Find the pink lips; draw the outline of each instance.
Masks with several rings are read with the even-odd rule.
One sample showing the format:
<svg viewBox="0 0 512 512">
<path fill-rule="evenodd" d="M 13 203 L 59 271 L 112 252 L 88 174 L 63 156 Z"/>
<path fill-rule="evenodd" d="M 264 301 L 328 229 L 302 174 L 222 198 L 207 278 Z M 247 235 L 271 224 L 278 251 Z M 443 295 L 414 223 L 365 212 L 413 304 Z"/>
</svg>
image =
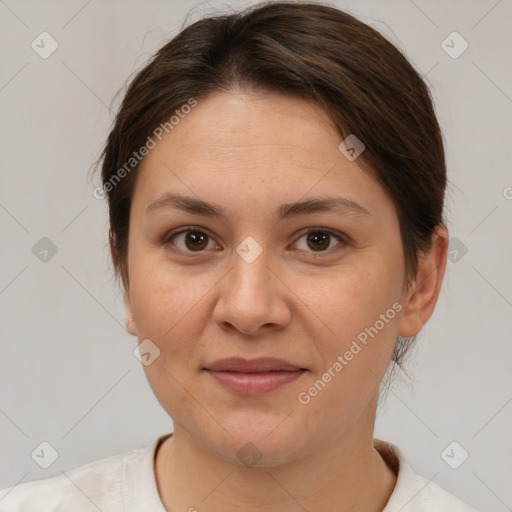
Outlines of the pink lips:
<svg viewBox="0 0 512 512">
<path fill-rule="evenodd" d="M 226 388 L 238 394 L 249 396 L 260 396 L 277 389 L 299 378 L 307 370 L 282 360 L 271 358 L 260 358 L 251 360 L 247 360 L 242 358 L 229 358 L 220 360 L 208 365 L 204 369 L 218 382 Z"/>
</svg>

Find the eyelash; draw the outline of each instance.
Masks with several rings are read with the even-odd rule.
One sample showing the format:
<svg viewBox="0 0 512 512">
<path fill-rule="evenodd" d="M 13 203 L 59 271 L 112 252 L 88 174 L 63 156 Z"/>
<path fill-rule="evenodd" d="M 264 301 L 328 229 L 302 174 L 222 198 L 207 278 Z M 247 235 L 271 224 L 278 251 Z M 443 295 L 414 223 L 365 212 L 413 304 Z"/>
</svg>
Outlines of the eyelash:
<svg viewBox="0 0 512 512">
<path fill-rule="evenodd" d="M 298 240 L 312 233 L 323 233 L 335 238 L 340 242 L 336 247 L 323 251 L 305 251 L 316 257 L 322 257 L 322 255 L 329 255 L 341 249 L 345 245 L 349 245 L 346 237 L 338 233 L 326 228 L 318 228 L 310 228 L 301 234 Z M 197 226 L 186 226 L 188 227 L 181 228 L 168 234 L 163 240 L 163 244 L 167 246 L 174 246 L 172 239 L 182 233 L 197 232 L 204 234 L 211 240 L 213 239 L 204 229 Z M 198 251 L 185 251 L 181 249 L 174 249 L 173 247 L 172 251 L 176 253 L 183 254 L 192 257 L 200 255 L 206 250 Z"/>
</svg>

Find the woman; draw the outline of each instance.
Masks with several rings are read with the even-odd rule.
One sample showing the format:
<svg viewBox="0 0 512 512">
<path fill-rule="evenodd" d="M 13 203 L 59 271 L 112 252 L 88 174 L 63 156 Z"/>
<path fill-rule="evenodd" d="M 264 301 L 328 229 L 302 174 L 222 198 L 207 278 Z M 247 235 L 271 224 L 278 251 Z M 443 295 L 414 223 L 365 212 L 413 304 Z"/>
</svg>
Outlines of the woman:
<svg viewBox="0 0 512 512">
<path fill-rule="evenodd" d="M 448 235 L 442 219 L 447 172 L 441 133 L 425 83 L 403 55 L 377 32 L 344 12 L 320 4 L 276 3 L 258 5 L 242 13 L 205 19 L 191 25 L 164 46 L 133 80 L 125 96 L 102 156 L 102 188 L 94 192 L 108 199 L 111 251 L 116 273 L 123 286 L 127 330 L 138 338 L 140 357 L 153 392 L 174 422 L 174 433 L 158 438 L 151 446 L 85 465 L 63 476 L 19 485 L 2 499 L 3 510 L 28 510 L 275 511 L 468 511 L 472 509 L 437 485 L 414 473 L 396 446 L 373 438 L 380 383 L 390 365 L 400 363 L 407 348 L 433 313 L 444 276 Z"/>
</svg>

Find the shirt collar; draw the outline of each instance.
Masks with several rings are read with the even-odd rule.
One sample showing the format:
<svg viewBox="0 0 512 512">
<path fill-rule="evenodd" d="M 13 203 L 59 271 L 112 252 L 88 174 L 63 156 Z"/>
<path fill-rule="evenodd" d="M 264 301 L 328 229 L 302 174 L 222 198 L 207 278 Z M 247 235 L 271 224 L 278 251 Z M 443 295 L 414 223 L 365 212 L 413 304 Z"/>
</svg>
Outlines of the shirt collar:
<svg viewBox="0 0 512 512">
<path fill-rule="evenodd" d="M 123 503 L 127 512 L 138 512 L 145 509 L 154 512 L 166 512 L 160 499 L 155 474 L 155 455 L 161 443 L 173 434 L 171 433 L 156 438 L 150 446 L 139 450 L 126 461 L 123 467 L 122 484 Z M 393 444 L 374 438 L 373 443 L 375 448 L 397 476 L 396 484 L 391 496 L 382 512 L 393 512 L 402 509 L 418 495 L 428 484 L 426 480 L 415 473 L 405 460 L 401 451 Z"/>
<path fill-rule="evenodd" d="M 147 510 L 153 512 L 166 512 L 160 499 L 155 474 L 155 455 L 160 444 L 172 434 L 166 434 L 155 439 L 151 445 L 143 449 L 138 450 L 131 458 L 126 461 L 123 467 L 122 484 L 123 505 L 126 512 L 139 512 L 142 510 Z"/>
</svg>

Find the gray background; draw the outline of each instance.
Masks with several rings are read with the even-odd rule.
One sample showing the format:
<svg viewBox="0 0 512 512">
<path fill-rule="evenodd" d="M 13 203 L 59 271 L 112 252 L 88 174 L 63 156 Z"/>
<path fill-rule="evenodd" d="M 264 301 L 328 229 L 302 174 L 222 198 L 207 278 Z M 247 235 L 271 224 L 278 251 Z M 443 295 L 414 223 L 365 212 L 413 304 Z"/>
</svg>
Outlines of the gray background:
<svg viewBox="0 0 512 512">
<path fill-rule="evenodd" d="M 108 105 L 127 77 L 181 27 L 191 6 L 195 5 L 190 21 L 226 8 L 226 4 L 177 1 L 32 1 L 8 0 L 0 2 L 1 55 L 0 88 L 1 121 L 0 264 L 1 357 L 0 362 L 0 488 L 61 473 L 79 465 L 150 443 L 157 436 L 172 430 L 172 423 L 154 397 L 138 360 L 132 355 L 137 341 L 125 331 L 121 295 L 113 280 L 106 242 L 107 222 L 105 203 L 92 195 L 95 184 L 86 176 L 106 137 L 112 118 Z M 399 445 L 415 470 L 482 510 L 512 511 L 512 471 L 511 266 L 511 77 L 510 63 L 512 4 L 511 0 L 453 1 L 398 0 L 386 1 L 333 1 L 384 33 L 400 47 L 429 82 L 446 140 L 450 185 L 446 210 L 451 236 L 451 257 L 437 310 L 419 338 L 408 367 L 411 379 L 400 373 L 379 410 L 375 435 Z M 57 460 L 45 471 L 30 456 L 43 440 L 49 442 L 59 453 Z M 60 47 L 45 60 L 30 47 L 43 30 L 49 32 Z M 470 454 L 458 469 L 452 469 L 440 454 L 454 440 Z M 470 44 L 459 58 L 453 58 L 442 48 L 442 41 L 455 30 Z M 44 263 L 31 250 L 45 236 L 58 248 Z M 463 453 L 458 444 L 450 456 L 453 465 Z M 448 39 L 452 52 L 461 48 L 459 41 Z"/>
</svg>

